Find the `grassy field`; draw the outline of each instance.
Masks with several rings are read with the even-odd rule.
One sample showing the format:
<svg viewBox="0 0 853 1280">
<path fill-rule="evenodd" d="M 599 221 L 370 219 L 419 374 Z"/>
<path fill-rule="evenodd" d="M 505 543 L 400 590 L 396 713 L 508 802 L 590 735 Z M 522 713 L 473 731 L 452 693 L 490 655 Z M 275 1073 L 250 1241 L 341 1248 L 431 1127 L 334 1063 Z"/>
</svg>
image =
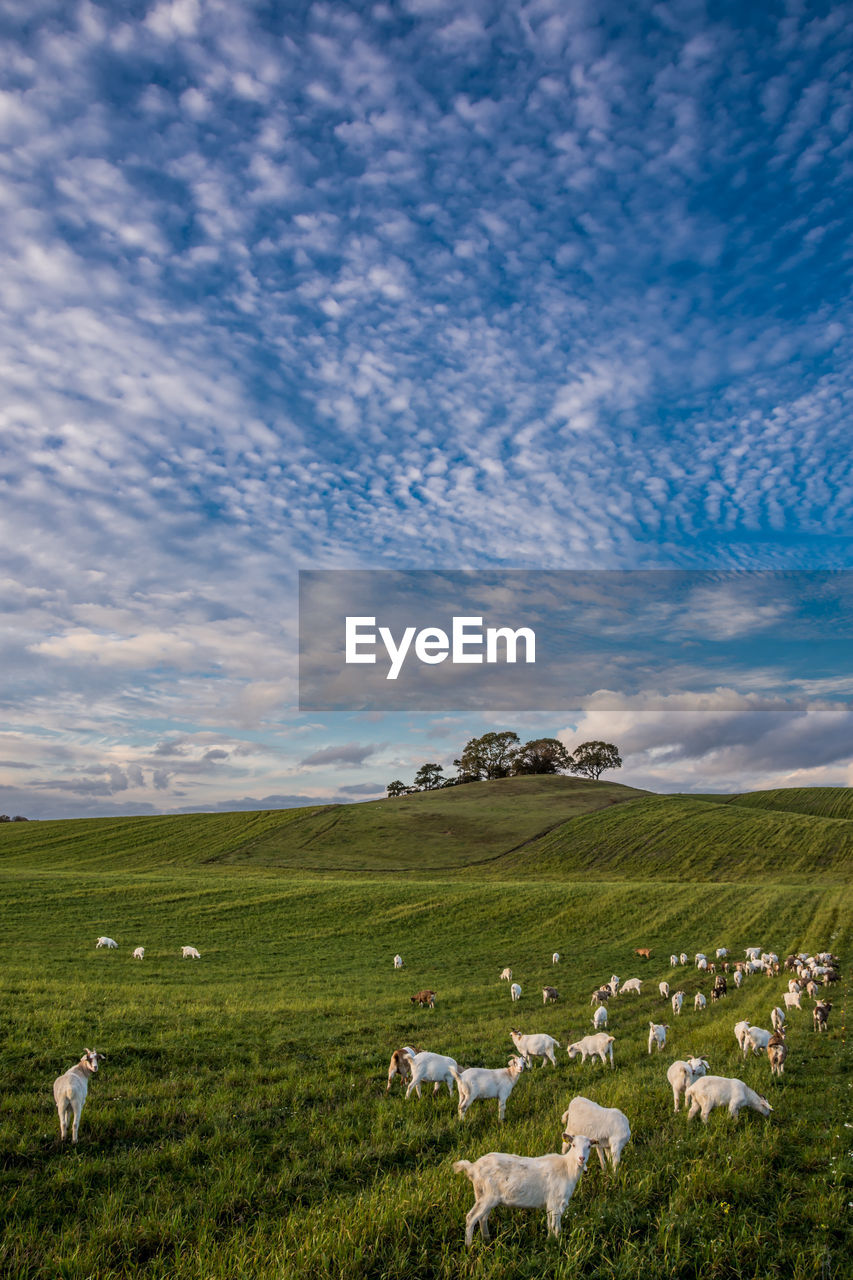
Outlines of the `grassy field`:
<svg viewBox="0 0 853 1280">
<path fill-rule="evenodd" d="M 844 1280 L 850 1275 L 853 1130 L 851 1051 L 847 1034 L 853 895 L 844 882 L 844 845 L 806 883 L 792 884 L 801 855 L 790 845 L 753 880 L 642 875 L 643 851 L 623 878 L 599 883 L 586 866 L 554 871 L 558 851 L 529 842 L 521 871 L 505 847 L 483 876 L 470 867 L 418 873 L 418 833 L 394 855 L 408 866 L 407 876 L 289 869 L 242 863 L 231 854 L 311 817 L 275 814 L 137 820 L 132 847 L 123 825 L 43 823 L 4 832 L 0 865 L 0 1052 L 4 1085 L 0 1098 L 0 1276 L 23 1280 L 146 1277 L 168 1280 L 482 1277 L 497 1280 L 519 1277 L 736 1277 Z M 560 1115 L 577 1092 L 626 1111 L 634 1133 L 617 1175 L 590 1166 L 569 1206 L 560 1243 L 546 1240 L 544 1211 L 496 1211 L 493 1243 L 464 1249 L 464 1217 L 473 1200 L 469 1181 L 453 1173 L 452 1162 L 498 1149 L 533 1155 L 560 1148 Z M 767 1059 L 742 1060 L 731 1031 L 741 1017 L 764 1026 L 786 983 L 757 976 L 717 1006 L 675 1019 L 656 991 L 662 977 L 692 994 L 711 985 L 692 968 L 670 971 L 669 951 L 755 945 L 778 950 L 831 948 L 845 960 L 827 1036 L 814 1035 L 808 1010 L 792 1014 L 786 1076 L 771 1082 Z M 622 996 L 610 1008 L 618 1070 L 568 1061 L 521 1075 L 501 1128 L 492 1103 L 477 1103 L 460 1124 L 448 1093 L 409 1100 L 384 1090 L 390 1052 L 404 1042 L 452 1054 L 463 1065 L 502 1065 L 512 1050 L 509 1029 L 550 1031 L 563 1045 L 591 1030 L 589 992 L 613 972 L 647 979 L 642 996 Z M 688 1052 L 704 1053 L 716 1074 L 738 1075 L 771 1099 L 773 1116 L 713 1114 L 707 1129 L 673 1112 L 665 1067 Z M 109 1055 L 90 1088 L 77 1149 L 60 1146 L 50 1083 L 79 1057 L 85 1044 Z M 600 820 L 602 860 L 611 854 L 607 824 L 652 802 L 641 797 L 572 819 L 585 851 L 584 824 Z M 646 1047 L 649 1019 L 671 1022 L 667 1051 L 650 1059 Z M 407 997 L 424 985 L 439 993 L 435 1010 L 414 1009 Z M 509 963 L 525 992 L 516 1006 L 497 973 Z M 119 952 L 94 951 L 101 932 L 119 939 Z M 557 985 L 561 1003 L 543 1008 L 541 986 Z M 178 958 L 184 943 L 199 946 L 201 962 Z M 681 818 L 685 856 L 697 829 Z M 553 811 L 543 802 L 539 831 L 554 825 Z M 639 944 L 653 947 L 650 963 L 632 957 Z M 138 943 L 148 948 L 141 964 L 129 956 Z M 401 974 L 391 969 L 396 950 L 407 962 Z"/>
</svg>

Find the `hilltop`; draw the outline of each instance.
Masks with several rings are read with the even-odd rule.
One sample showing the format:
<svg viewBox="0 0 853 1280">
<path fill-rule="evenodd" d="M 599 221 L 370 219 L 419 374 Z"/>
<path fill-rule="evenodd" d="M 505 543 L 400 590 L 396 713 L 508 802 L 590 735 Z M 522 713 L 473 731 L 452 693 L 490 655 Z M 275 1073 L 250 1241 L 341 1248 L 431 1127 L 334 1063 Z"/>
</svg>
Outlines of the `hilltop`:
<svg viewBox="0 0 853 1280">
<path fill-rule="evenodd" d="M 845 882 L 853 869 L 853 790 L 844 788 L 800 788 L 722 796 L 659 795 L 614 783 L 554 776 L 510 778 L 414 794 L 394 800 L 276 810 L 54 821 L 7 824 L 0 835 L 0 867 L 38 870 L 143 871 L 182 869 L 454 874 L 556 879 L 746 880 L 757 876 L 799 882 L 819 876 L 823 882 Z"/>
</svg>

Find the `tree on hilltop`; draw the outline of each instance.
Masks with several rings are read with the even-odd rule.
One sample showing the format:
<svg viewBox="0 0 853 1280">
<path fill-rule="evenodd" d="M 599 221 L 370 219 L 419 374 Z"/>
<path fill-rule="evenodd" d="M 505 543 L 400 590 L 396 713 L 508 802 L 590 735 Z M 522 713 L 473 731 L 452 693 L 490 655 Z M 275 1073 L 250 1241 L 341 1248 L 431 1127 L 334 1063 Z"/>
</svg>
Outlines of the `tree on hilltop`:
<svg viewBox="0 0 853 1280">
<path fill-rule="evenodd" d="M 540 738 L 526 743 L 514 754 L 512 772 L 517 775 L 552 775 L 565 770 L 570 770 L 572 766 L 572 757 L 562 743 L 553 738 Z"/>
<path fill-rule="evenodd" d="M 520 740 L 514 731 L 489 732 L 479 738 L 472 738 L 466 745 L 461 756 L 453 761 L 461 775 L 465 775 L 465 780 L 487 780 L 506 777 L 511 773 L 514 756 Z"/>
<path fill-rule="evenodd" d="M 572 773 L 578 774 L 597 781 L 603 771 L 622 767 L 622 760 L 616 747 L 612 744 L 601 741 L 592 741 L 581 744 L 571 755 L 570 769 Z"/>
<path fill-rule="evenodd" d="M 414 787 L 420 790 L 430 790 L 440 787 L 443 783 L 443 767 L 436 763 L 425 763 L 418 771 L 414 779 Z"/>
<path fill-rule="evenodd" d="M 399 780 L 393 780 L 387 787 L 387 794 L 389 798 L 396 798 L 407 793 L 409 789 L 406 783 Z"/>
</svg>

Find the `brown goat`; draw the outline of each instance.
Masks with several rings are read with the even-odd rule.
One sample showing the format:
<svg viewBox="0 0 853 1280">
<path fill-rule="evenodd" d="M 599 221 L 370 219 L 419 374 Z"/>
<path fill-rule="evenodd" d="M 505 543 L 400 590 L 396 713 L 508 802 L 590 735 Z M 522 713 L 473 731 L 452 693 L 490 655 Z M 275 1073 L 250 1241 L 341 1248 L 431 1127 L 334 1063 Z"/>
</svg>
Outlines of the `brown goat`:
<svg viewBox="0 0 853 1280">
<path fill-rule="evenodd" d="M 828 1017 L 833 1007 L 831 1002 L 819 1001 L 815 1006 L 813 1010 L 813 1029 L 822 1032 L 828 1029 Z"/>
<path fill-rule="evenodd" d="M 550 986 L 545 986 L 543 989 L 543 1004 L 552 1003 L 556 1002 L 559 998 L 559 995 L 556 989 Z"/>
<path fill-rule="evenodd" d="M 415 995 L 410 997 L 411 1003 L 424 1007 L 434 1008 L 436 996 L 434 991 L 427 989 L 419 992 Z"/>
<path fill-rule="evenodd" d="M 412 1074 L 411 1061 L 408 1050 L 404 1048 L 393 1051 L 389 1066 L 386 1092 L 390 1090 L 394 1077 L 399 1074 L 403 1085 Z"/>
<path fill-rule="evenodd" d="M 787 1047 L 785 1039 L 783 1035 L 777 1032 L 768 1040 L 767 1051 L 772 1074 L 782 1074 L 784 1071 L 784 1065 L 787 1055 Z"/>
<path fill-rule="evenodd" d="M 635 955 L 642 958 L 651 959 L 651 948 L 637 948 L 634 952 Z"/>
</svg>

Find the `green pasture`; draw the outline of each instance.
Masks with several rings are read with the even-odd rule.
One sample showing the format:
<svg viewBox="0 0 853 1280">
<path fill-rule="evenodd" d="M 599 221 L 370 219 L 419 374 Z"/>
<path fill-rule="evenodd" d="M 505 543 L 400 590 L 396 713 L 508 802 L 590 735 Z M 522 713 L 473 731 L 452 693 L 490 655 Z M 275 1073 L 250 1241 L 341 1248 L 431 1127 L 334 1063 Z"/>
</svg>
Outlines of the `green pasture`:
<svg viewBox="0 0 853 1280">
<path fill-rule="evenodd" d="M 526 862 L 509 845 L 477 869 L 420 872 L 417 838 L 397 849 L 407 874 L 388 874 L 365 852 L 370 873 L 270 866 L 267 840 L 306 819 L 300 812 L 138 819 L 111 824 L 35 823 L 0 832 L 0 1205 L 0 1275 L 15 1280 L 145 1277 L 173 1280 L 489 1277 L 845 1279 L 850 1276 L 853 1150 L 853 1076 L 848 1031 L 853 893 L 845 883 L 845 848 L 806 882 L 792 883 L 801 854 L 787 852 L 754 879 L 642 874 L 642 853 L 622 880 L 566 867 L 557 879 L 555 848 L 529 839 Z M 589 1167 L 565 1216 L 561 1241 L 547 1240 L 544 1211 L 496 1210 L 491 1244 L 464 1248 L 464 1217 L 474 1198 L 469 1181 L 452 1172 L 452 1161 L 498 1149 L 531 1155 L 559 1149 L 562 1113 L 577 1092 L 626 1111 L 634 1133 L 617 1174 Z M 669 952 L 754 945 L 778 951 L 830 948 L 844 959 L 827 1036 L 812 1032 L 809 1001 L 791 1013 L 787 1073 L 772 1081 L 766 1058 L 742 1059 L 731 1029 L 742 1017 L 766 1027 L 786 981 L 757 976 L 701 1015 L 690 1008 L 694 991 L 711 987 L 692 967 L 670 970 Z M 448 1092 L 405 1101 L 398 1082 L 386 1097 L 388 1057 L 402 1043 L 452 1054 L 462 1066 L 506 1064 L 512 1028 L 551 1032 L 561 1043 L 557 1066 L 522 1074 L 500 1127 L 494 1102 L 477 1102 L 461 1124 Z M 771 1100 L 773 1116 L 713 1114 L 707 1128 L 674 1113 L 665 1068 L 691 1051 L 708 1057 L 715 1074 L 739 1076 Z M 592 1031 L 589 992 L 612 973 L 645 979 L 644 991 L 611 1004 L 617 1070 L 568 1060 L 565 1044 Z M 89 1091 L 77 1147 L 61 1146 L 50 1084 L 86 1047 L 108 1054 Z M 606 862 L 608 822 L 650 802 L 642 796 L 564 821 L 540 793 L 539 834 L 577 824 L 584 860 L 589 836 L 579 828 L 597 817 Z M 671 1023 L 666 1052 L 648 1057 L 648 1020 Z M 688 995 L 678 1020 L 656 991 L 662 977 Z M 427 985 L 439 994 L 435 1010 L 415 1009 L 408 996 Z M 525 993 L 516 1006 L 497 974 L 509 964 Z M 267 849 L 258 866 L 230 855 L 255 841 Z M 102 932 L 120 941 L 118 952 L 94 950 Z M 545 982 L 561 991 L 558 1005 L 542 1007 Z M 181 960 L 183 944 L 198 946 L 200 962 Z M 634 958 L 636 946 L 651 946 L 651 962 Z M 135 945 L 146 945 L 145 961 L 130 959 Z M 513 803 L 499 792 L 492 808 Z M 407 968 L 392 971 L 397 950 Z"/>
</svg>

